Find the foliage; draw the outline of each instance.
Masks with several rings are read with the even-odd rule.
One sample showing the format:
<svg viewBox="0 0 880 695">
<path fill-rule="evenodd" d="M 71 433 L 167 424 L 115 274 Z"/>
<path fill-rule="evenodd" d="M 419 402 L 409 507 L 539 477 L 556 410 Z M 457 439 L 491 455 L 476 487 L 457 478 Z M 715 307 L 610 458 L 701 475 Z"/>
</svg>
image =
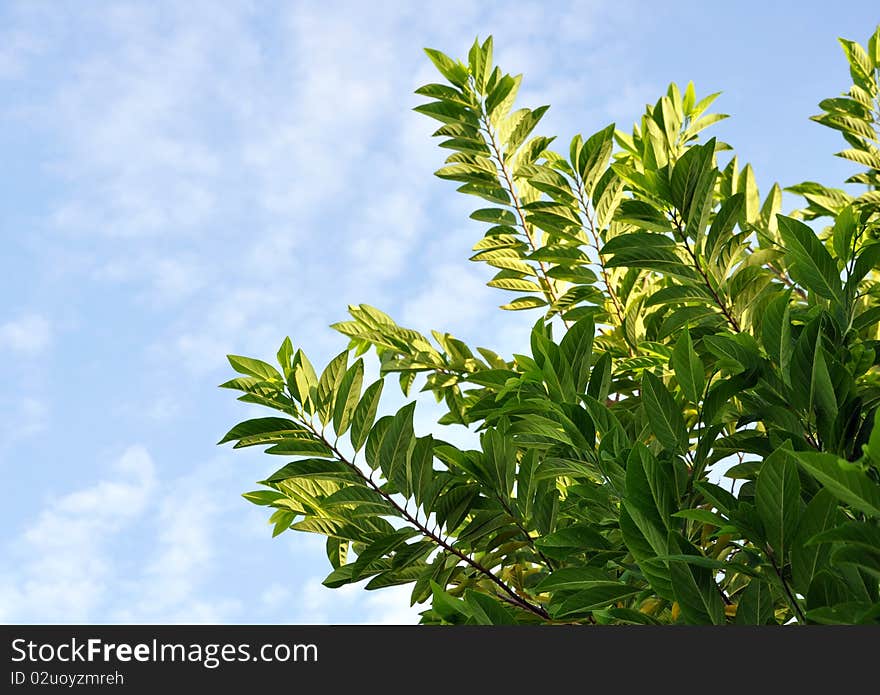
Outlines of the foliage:
<svg viewBox="0 0 880 695">
<path fill-rule="evenodd" d="M 275 535 L 290 529 L 326 535 L 330 588 L 365 580 L 368 591 L 407 583 L 413 604 L 429 601 L 422 623 L 703 623 L 707 624 L 876 623 L 880 620 L 880 358 L 878 261 L 880 252 L 880 26 L 866 46 L 842 40 L 853 84 L 844 95 L 822 101 L 816 121 L 841 132 L 849 148 L 838 154 L 861 167 L 846 183 L 868 186 L 860 196 L 810 181 L 785 189 L 803 197 L 806 206 L 783 216 L 779 185 L 760 196 L 752 169 L 703 130 L 726 116 L 708 112 L 714 98 L 672 85 L 627 134 L 611 125 L 588 137 L 575 136 L 562 154 L 550 149 L 554 138 L 534 134 L 547 107 L 513 109 L 521 77 L 505 74 L 492 63 L 492 40 L 474 44 L 465 63 L 430 49 L 426 52 L 445 81 L 418 89 L 429 101 L 416 110 L 442 123 L 435 134 L 450 154 L 437 174 L 483 202 L 470 217 L 488 225 L 471 258 L 497 270 L 488 285 L 516 293 L 503 310 L 541 310 L 531 333 L 531 354 L 505 357 L 438 332 L 426 337 L 367 305 L 350 307 L 351 319 L 333 326 L 351 342 L 319 375 L 287 338 L 277 353 L 278 368 L 257 359 L 229 356 L 238 377 L 222 385 L 245 393 L 239 400 L 269 407 L 280 414 L 241 422 L 221 440 L 239 447 L 260 446 L 288 461 L 245 498 L 270 508 Z M 468 451 L 413 429 L 414 401 L 392 415 L 378 416 L 384 378 L 395 374 L 405 395 L 418 378 L 448 409 L 440 425 L 466 424 L 479 434 L 479 447 Z M 366 385 L 363 355 L 373 349 L 380 358 L 382 379 Z"/>
</svg>

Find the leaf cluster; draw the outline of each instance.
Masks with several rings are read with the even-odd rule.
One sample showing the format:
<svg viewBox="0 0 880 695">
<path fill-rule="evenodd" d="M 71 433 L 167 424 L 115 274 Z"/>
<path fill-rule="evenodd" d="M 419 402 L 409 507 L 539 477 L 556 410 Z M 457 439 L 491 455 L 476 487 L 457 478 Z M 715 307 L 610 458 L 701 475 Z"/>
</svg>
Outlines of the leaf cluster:
<svg viewBox="0 0 880 695">
<path fill-rule="evenodd" d="M 612 124 L 587 137 L 575 136 L 561 154 L 551 149 L 556 139 L 536 133 L 547 107 L 514 108 L 522 76 L 505 74 L 493 61 L 492 39 L 475 42 L 464 62 L 427 50 L 443 81 L 416 90 L 429 101 L 415 109 L 441 123 L 435 134 L 448 156 L 436 174 L 481 201 L 470 217 L 485 226 L 471 259 L 493 268 L 489 286 L 516 294 L 502 310 L 538 310 L 528 353 L 505 357 L 437 331 L 426 337 L 367 304 L 349 307 L 350 319 L 333 325 L 350 344 L 319 373 L 286 338 L 274 364 L 239 356 L 228 357 L 238 376 L 222 386 L 276 413 L 237 424 L 221 441 L 283 457 L 279 469 L 244 497 L 269 509 L 275 535 L 291 529 L 326 536 L 330 588 L 363 581 L 367 590 L 410 584 L 412 604 L 427 603 L 422 623 L 755 624 L 880 622 L 880 313 L 877 276 L 880 245 L 880 26 L 865 47 L 842 40 L 853 84 L 843 96 L 822 100 L 816 122 L 839 131 L 849 147 L 838 154 L 863 168 L 845 182 L 867 188 L 859 195 L 807 181 L 785 189 L 804 197 L 804 207 L 783 215 L 780 185 L 760 195 L 751 165 L 742 165 L 728 144 L 704 136 L 705 129 L 726 116 L 708 111 L 718 94 L 698 98 L 694 86 L 671 85 L 627 133 Z M 379 415 L 383 384 L 393 374 L 406 396 L 417 382 L 447 407 L 439 425 L 469 425 L 479 436 L 471 450 L 414 430 L 415 400 L 393 414 Z M 367 385 L 363 359 L 369 351 L 379 356 L 380 379 Z"/>
</svg>

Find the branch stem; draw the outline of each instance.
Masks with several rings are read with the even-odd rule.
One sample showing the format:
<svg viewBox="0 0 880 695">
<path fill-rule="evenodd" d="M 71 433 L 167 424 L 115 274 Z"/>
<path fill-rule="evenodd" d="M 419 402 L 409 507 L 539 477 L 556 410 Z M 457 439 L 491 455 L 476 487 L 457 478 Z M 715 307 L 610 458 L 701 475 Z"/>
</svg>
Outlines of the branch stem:
<svg viewBox="0 0 880 695">
<path fill-rule="evenodd" d="M 495 584 L 498 588 L 508 596 L 511 603 L 540 617 L 545 620 L 550 620 L 550 616 L 544 608 L 529 601 L 521 596 L 490 570 L 457 548 L 437 533 L 428 528 L 427 524 L 420 521 L 415 514 L 410 514 L 405 505 L 401 506 L 393 497 L 366 475 L 308 422 L 303 423 L 324 442 L 340 461 L 348 465 L 370 488 L 385 499 L 398 513 L 404 519 L 412 525 L 424 536 L 429 539 L 448 552 L 454 555 Z"/>
</svg>

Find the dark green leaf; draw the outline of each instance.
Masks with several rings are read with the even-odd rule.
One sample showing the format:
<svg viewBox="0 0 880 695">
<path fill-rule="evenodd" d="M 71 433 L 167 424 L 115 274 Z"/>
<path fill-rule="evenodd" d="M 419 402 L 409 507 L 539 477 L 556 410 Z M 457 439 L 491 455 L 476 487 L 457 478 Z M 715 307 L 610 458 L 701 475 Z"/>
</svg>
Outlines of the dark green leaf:
<svg viewBox="0 0 880 695">
<path fill-rule="evenodd" d="M 652 430 L 660 443 L 667 449 L 674 451 L 680 451 L 686 447 L 689 438 L 681 410 L 663 382 L 651 372 L 645 372 L 642 381 L 642 400 L 648 420 Z"/>
<path fill-rule="evenodd" d="M 316 459 L 312 458 L 295 461 L 286 465 L 267 478 L 266 482 L 278 482 L 292 478 L 311 478 L 329 480 L 359 480 L 358 476 L 348 464 L 335 460 Z"/>
<path fill-rule="evenodd" d="M 569 616 L 586 613 L 609 606 L 625 598 L 639 593 L 641 589 L 616 582 L 608 581 L 604 582 L 597 582 L 589 588 L 582 590 L 567 598 L 560 604 L 551 609 L 554 618 L 559 619 Z"/>
<path fill-rule="evenodd" d="M 691 624 L 724 624 L 725 620 L 723 606 L 712 570 L 682 561 L 669 561 L 669 567 L 675 597 L 679 604 L 684 621 Z M 670 532 L 669 543 L 671 549 L 678 548 L 680 552 L 690 555 L 700 556 L 691 544 L 678 534 Z"/>
<path fill-rule="evenodd" d="M 821 568 L 827 565 L 830 549 L 822 545 L 807 545 L 810 539 L 833 526 L 837 513 L 837 503 L 835 498 L 827 489 L 821 489 L 806 506 L 793 544 L 791 557 L 792 581 L 795 590 L 805 596 L 814 577 Z"/>
<path fill-rule="evenodd" d="M 857 465 L 838 458 L 834 454 L 815 452 L 793 452 L 792 454 L 802 468 L 816 479 L 830 492 L 840 500 L 865 513 L 875 517 L 880 517 L 880 486 L 869 478 Z"/>
<path fill-rule="evenodd" d="M 376 416 L 383 387 L 384 381 L 380 379 L 369 386 L 364 393 L 354 410 L 352 417 L 350 438 L 352 446 L 356 451 L 361 449 L 366 441 Z"/>
<path fill-rule="evenodd" d="M 778 562 L 783 563 L 790 549 L 800 518 L 800 484 L 797 469 L 790 457 L 790 450 L 779 449 L 765 459 L 760 471 L 757 483 L 755 500 L 756 508 L 763 524 L 766 537 Z"/>
<path fill-rule="evenodd" d="M 671 362 L 677 380 L 684 394 L 690 402 L 695 404 L 701 401 L 705 384 L 704 366 L 694 349 L 689 331 L 684 329 L 672 353 Z"/>
<path fill-rule="evenodd" d="M 309 433 L 302 425 L 290 419 L 274 417 L 267 417 L 247 420 L 233 427 L 217 444 L 240 440 L 244 442 L 234 447 L 246 446 L 278 441 L 288 436 L 295 437 Z"/>
<path fill-rule="evenodd" d="M 226 355 L 231 366 L 239 373 L 255 377 L 269 381 L 279 382 L 283 381 L 279 372 L 271 365 L 263 361 L 246 357 L 234 355 Z"/>
<path fill-rule="evenodd" d="M 774 608 L 774 601 L 770 585 L 766 582 L 758 579 L 752 579 L 740 596 L 736 614 L 736 623 L 743 625 L 765 625 L 773 622 Z"/>
<path fill-rule="evenodd" d="M 785 245 L 784 249 L 790 260 L 790 273 L 795 280 L 811 291 L 826 299 L 839 299 L 841 294 L 841 281 L 836 263 L 812 229 L 801 221 L 781 215 L 777 215 L 779 231 Z"/>
<path fill-rule="evenodd" d="M 499 600 L 481 592 L 470 590 L 465 591 L 465 601 L 470 608 L 473 617 L 476 623 L 482 625 L 507 625 L 516 624 L 516 621 L 506 607 L 501 604 Z"/>
<path fill-rule="evenodd" d="M 353 412 L 360 398 L 364 372 L 363 359 L 358 359 L 347 371 L 338 386 L 333 412 L 333 427 L 338 437 L 346 432 L 351 422 Z"/>
</svg>

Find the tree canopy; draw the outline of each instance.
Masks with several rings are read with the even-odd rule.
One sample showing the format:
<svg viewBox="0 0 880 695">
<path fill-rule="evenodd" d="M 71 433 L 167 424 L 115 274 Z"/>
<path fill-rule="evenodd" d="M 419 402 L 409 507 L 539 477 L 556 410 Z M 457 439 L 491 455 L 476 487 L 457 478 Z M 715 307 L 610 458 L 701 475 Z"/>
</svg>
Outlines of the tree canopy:
<svg viewBox="0 0 880 695">
<path fill-rule="evenodd" d="M 514 293 L 501 309 L 539 313 L 530 333 L 530 354 L 504 355 L 484 347 L 472 348 L 445 332 L 421 334 L 369 305 L 349 306 L 350 319 L 333 325 L 349 343 L 320 373 L 287 337 L 277 352 L 277 364 L 230 354 L 237 377 L 221 386 L 243 392 L 238 400 L 265 406 L 276 413 L 237 424 L 220 442 L 261 447 L 286 462 L 244 498 L 269 508 L 275 535 L 292 529 L 327 536 L 328 588 L 365 580 L 367 590 L 411 584 L 411 603 L 426 603 L 422 623 L 755 624 L 880 622 L 880 281 L 880 26 L 865 46 L 841 39 L 852 83 L 844 94 L 823 100 L 814 121 L 840 132 L 847 146 L 838 155 L 858 165 L 847 190 L 807 181 L 783 189 L 803 198 L 803 206 L 784 215 L 781 186 L 759 193 L 753 169 L 705 130 L 727 116 L 709 111 L 716 96 L 672 84 L 628 132 L 611 125 L 555 151 L 556 138 L 536 134 L 547 107 L 515 108 L 521 78 L 494 65 L 492 39 L 475 42 L 464 61 L 426 50 L 442 80 L 416 90 L 429 101 L 415 109 L 442 124 L 435 133 L 448 157 L 436 174 L 480 201 L 470 218 L 486 226 L 470 260 L 492 266 L 491 287 Z M 479 435 L 479 447 L 468 450 L 414 429 L 414 400 L 393 414 L 379 414 L 384 381 L 394 375 L 407 397 L 418 383 L 446 406 L 441 426 L 466 425 Z M 366 353 L 379 357 L 381 379 L 365 384 Z"/>
</svg>

